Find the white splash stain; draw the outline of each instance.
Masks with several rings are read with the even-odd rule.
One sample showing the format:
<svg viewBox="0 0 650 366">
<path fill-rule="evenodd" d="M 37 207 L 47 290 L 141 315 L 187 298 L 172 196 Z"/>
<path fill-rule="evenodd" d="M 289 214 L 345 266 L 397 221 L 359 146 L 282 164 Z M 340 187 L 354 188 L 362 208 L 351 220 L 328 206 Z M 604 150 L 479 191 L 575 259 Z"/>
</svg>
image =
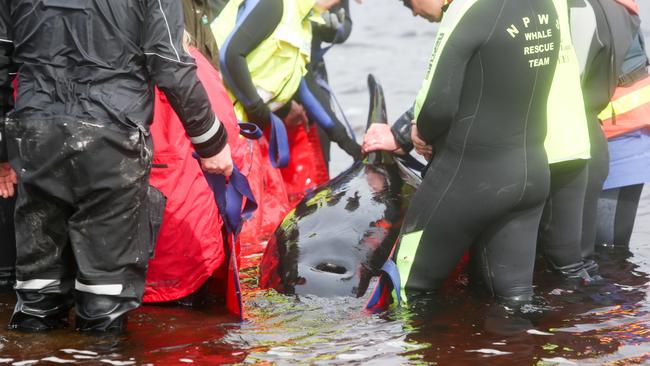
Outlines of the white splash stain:
<svg viewBox="0 0 650 366">
<path fill-rule="evenodd" d="M 88 355 L 97 356 L 98 354 L 98 353 L 91 351 L 84 350 L 68 349 L 61 349 L 61 351 L 68 354 L 72 354 L 76 353 L 77 354 Z"/>
<path fill-rule="evenodd" d="M 100 362 L 106 363 L 117 366 L 122 366 L 133 365 L 137 362 L 133 361 L 121 361 L 117 360 L 101 359 Z"/>
<path fill-rule="evenodd" d="M 8 363 L 13 361 L 15 359 L 9 358 L 0 358 L 0 363 Z"/>
<path fill-rule="evenodd" d="M 286 347 L 276 347 L 267 351 L 267 354 L 274 355 L 281 357 L 289 357 L 294 355 L 294 353 L 290 352 L 286 352 L 290 349 Z"/>
<path fill-rule="evenodd" d="M 526 331 L 528 334 L 535 335 L 554 335 L 553 333 L 545 332 L 534 329 L 530 329 Z"/>
<path fill-rule="evenodd" d="M 483 348 L 482 349 L 472 350 L 467 350 L 464 352 L 470 352 L 486 354 L 497 355 L 503 355 L 512 354 L 512 352 L 499 351 L 499 350 Z"/>
<path fill-rule="evenodd" d="M 494 342 L 491 344 L 496 345 L 507 345 L 507 343 L 503 342 Z"/>
<path fill-rule="evenodd" d="M 73 355 L 73 358 L 82 360 L 93 359 L 94 359 L 98 356 L 81 355 Z"/>
<path fill-rule="evenodd" d="M 577 363 L 568 360 L 562 357 L 557 357 L 553 358 L 542 358 L 542 361 L 555 363 L 559 363 L 561 365 L 577 365 Z"/>
<path fill-rule="evenodd" d="M 13 366 L 24 366 L 31 365 L 35 364 L 39 362 L 39 360 L 24 360 L 26 361 L 21 361 L 12 363 Z"/>
<path fill-rule="evenodd" d="M 50 357 L 43 358 L 42 361 L 46 361 L 55 363 L 59 363 L 63 364 L 68 363 L 76 363 L 76 360 L 62 359 L 54 356 L 50 356 Z"/>
<path fill-rule="evenodd" d="M 359 354 L 361 353 L 358 353 L 354 354 L 340 354 L 336 357 L 342 360 L 352 361 L 356 361 L 368 358 L 369 356 L 370 355 Z"/>
</svg>

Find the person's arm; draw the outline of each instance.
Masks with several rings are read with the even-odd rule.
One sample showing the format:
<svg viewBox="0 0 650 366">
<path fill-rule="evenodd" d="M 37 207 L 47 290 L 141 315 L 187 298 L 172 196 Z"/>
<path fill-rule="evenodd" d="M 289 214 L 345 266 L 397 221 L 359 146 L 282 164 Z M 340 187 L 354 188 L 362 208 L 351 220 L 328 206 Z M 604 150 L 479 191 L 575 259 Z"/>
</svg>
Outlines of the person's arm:
<svg viewBox="0 0 650 366">
<path fill-rule="evenodd" d="M 500 4 L 485 4 L 485 2 L 476 2 L 463 12 L 460 11 L 467 6 L 467 1 L 457 0 L 451 6 L 444 16 L 435 42 L 436 46 L 430 62 L 425 82 L 417 97 L 415 109 L 415 118 L 419 135 L 427 144 L 431 144 L 439 137 L 445 134 L 458 113 L 467 64 L 481 44 L 487 40 L 495 30 L 495 24 Z"/>
<path fill-rule="evenodd" d="M 225 82 L 231 91 L 242 104 L 248 115 L 250 121 L 264 127 L 269 123 L 271 111 L 259 95 L 253 82 L 245 57 L 263 41 L 271 35 L 281 21 L 283 10 L 283 0 L 261 0 L 247 13 L 239 26 L 235 29 L 227 42 L 221 46 L 221 69 L 223 73 Z"/>
<path fill-rule="evenodd" d="M 180 1 L 172 0 L 147 0 L 143 47 L 150 76 L 160 89 L 167 97 L 171 105 L 183 123 L 184 127 L 198 154 L 204 158 L 211 157 L 222 151 L 227 146 L 227 134 L 226 130 L 217 119 L 213 111 L 206 92 L 196 75 L 196 66 L 192 57 L 186 53 L 182 45 L 183 35 L 183 15 Z"/>
<path fill-rule="evenodd" d="M 329 11 L 330 15 L 338 14 L 342 10 L 344 11 L 340 14 L 344 15 L 339 27 L 333 28 L 335 27 L 328 26 L 321 24 L 313 24 L 313 31 L 315 36 L 322 41 L 330 43 L 339 44 L 345 42 L 350 36 L 352 29 L 352 21 L 349 6 L 349 0 L 342 0 L 339 5 L 332 7 Z"/>
</svg>

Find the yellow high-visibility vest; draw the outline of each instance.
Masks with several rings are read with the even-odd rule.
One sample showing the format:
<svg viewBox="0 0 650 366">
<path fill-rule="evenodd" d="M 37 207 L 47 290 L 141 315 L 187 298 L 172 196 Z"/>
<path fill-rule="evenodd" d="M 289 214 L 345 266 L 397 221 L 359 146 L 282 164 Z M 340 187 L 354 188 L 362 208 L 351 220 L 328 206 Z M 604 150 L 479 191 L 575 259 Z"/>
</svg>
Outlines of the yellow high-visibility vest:
<svg viewBox="0 0 650 366">
<path fill-rule="evenodd" d="M 259 95 L 273 112 L 291 100 L 298 88 L 301 80 L 307 71 L 306 67 L 310 59 L 312 34 L 311 21 L 322 23 L 323 19 L 314 9 L 315 0 L 283 0 L 283 14 L 280 22 L 272 34 L 246 56 L 247 64 L 254 84 Z M 229 36 L 235 29 L 238 12 L 245 0 L 230 0 L 215 21 L 210 25 L 219 48 L 223 47 Z M 234 107 L 238 118 L 243 121 L 247 120 L 243 106 L 229 89 L 230 98 L 235 102 Z"/>
</svg>

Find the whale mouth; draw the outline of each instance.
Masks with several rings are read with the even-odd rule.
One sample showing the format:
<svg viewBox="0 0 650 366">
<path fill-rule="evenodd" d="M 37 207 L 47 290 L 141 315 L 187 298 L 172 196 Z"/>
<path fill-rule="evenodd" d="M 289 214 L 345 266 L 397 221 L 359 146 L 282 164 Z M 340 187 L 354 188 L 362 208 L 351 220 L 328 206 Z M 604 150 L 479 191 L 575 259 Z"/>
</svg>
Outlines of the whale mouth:
<svg viewBox="0 0 650 366">
<path fill-rule="evenodd" d="M 315 269 L 323 272 L 327 272 L 341 275 L 346 273 L 347 269 L 343 266 L 331 263 L 321 263 L 314 267 Z"/>
</svg>

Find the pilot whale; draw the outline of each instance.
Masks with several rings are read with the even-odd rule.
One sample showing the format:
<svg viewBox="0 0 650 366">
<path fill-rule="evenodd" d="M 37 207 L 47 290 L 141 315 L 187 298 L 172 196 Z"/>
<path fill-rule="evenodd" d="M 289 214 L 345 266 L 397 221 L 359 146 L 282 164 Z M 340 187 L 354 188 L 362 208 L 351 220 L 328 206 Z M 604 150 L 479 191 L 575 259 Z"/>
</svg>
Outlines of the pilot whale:
<svg viewBox="0 0 650 366">
<path fill-rule="evenodd" d="M 260 288 L 273 288 L 282 293 L 304 295 L 308 294 L 326 297 L 341 296 L 363 296 L 373 276 L 378 276 L 382 266 L 386 261 L 398 236 L 407 206 L 421 180 L 417 172 L 407 168 L 405 164 L 387 152 L 370 152 L 362 161 L 358 161 L 339 175 L 305 196 L 292 211 L 287 214 L 269 241 L 260 264 Z M 372 123 L 387 123 L 385 101 L 382 88 L 373 76 L 369 74 L 370 103 L 367 127 Z"/>
</svg>

